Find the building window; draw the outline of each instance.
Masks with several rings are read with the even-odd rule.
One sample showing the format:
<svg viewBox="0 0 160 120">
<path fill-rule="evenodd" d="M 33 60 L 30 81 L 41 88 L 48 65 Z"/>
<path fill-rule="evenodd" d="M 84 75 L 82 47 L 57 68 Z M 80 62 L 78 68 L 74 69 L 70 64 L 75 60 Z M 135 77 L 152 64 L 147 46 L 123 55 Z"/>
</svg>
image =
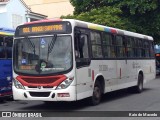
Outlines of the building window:
<svg viewBox="0 0 160 120">
<path fill-rule="evenodd" d="M 13 28 L 15 28 L 19 25 L 22 24 L 23 17 L 19 15 L 15 14 L 12 14 L 12 24 Z"/>
</svg>

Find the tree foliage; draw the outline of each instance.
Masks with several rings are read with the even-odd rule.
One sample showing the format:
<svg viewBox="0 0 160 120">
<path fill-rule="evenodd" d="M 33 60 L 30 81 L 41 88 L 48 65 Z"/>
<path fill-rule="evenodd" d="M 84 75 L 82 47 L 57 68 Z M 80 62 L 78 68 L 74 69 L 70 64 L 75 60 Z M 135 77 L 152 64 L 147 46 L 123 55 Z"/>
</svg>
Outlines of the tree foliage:
<svg viewBox="0 0 160 120">
<path fill-rule="evenodd" d="M 120 16 L 122 12 L 119 8 L 107 7 L 102 7 L 100 8 L 90 10 L 92 11 L 87 12 L 83 12 L 78 15 L 73 15 L 63 16 L 60 18 L 76 19 L 88 22 L 90 22 L 103 25 L 108 26 L 114 27 L 118 28 L 116 27 L 123 29 L 135 31 L 135 30 L 132 24 L 124 17 L 122 17 Z M 130 26 L 129 28 L 126 26 Z"/>
<path fill-rule="evenodd" d="M 104 25 L 132 31 L 153 36 L 156 42 L 156 43 L 160 43 L 160 0 L 70 0 L 71 4 L 75 7 L 74 15 L 69 15 L 65 17 L 63 15 L 63 18 L 72 18 L 86 21 Z"/>
<path fill-rule="evenodd" d="M 108 6 L 119 7 L 125 11 L 123 12 L 128 12 L 132 14 L 140 13 L 141 14 L 148 12 L 146 11 L 151 11 L 157 9 L 160 2 L 159 0 L 70 0 L 71 4 L 75 7 L 75 11 L 73 12 L 76 14 L 80 14 L 78 13 L 89 11 L 93 9 L 95 9 L 99 7 Z"/>
</svg>

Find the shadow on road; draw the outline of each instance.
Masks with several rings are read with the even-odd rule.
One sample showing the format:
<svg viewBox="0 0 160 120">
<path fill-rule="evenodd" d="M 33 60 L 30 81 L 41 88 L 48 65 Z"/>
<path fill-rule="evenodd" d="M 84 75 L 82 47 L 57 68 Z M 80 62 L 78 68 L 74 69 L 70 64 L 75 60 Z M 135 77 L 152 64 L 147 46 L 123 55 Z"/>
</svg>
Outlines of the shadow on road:
<svg viewBox="0 0 160 120">
<path fill-rule="evenodd" d="M 148 91 L 152 89 L 146 88 L 144 88 L 142 93 L 136 93 L 132 91 L 132 92 L 127 89 L 124 89 L 111 92 L 108 93 L 103 96 L 102 103 L 103 103 L 115 100 L 120 99 L 124 97 L 128 97 L 136 94 L 143 94 L 143 93 Z"/>
<path fill-rule="evenodd" d="M 41 103 L 37 105 L 38 104 L 34 105 L 20 108 L 22 109 L 21 110 L 25 111 L 29 110 L 30 111 L 78 111 L 86 108 L 87 107 L 93 107 L 91 106 L 90 106 L 87 99 L 83 99 L 85 100 L 81 100 L 73 102 L 59 102 Z M 129 93 L 127 89 L 123 89 L 123 90 L 116 91 L 105 94 L 102 99 L 101 104 L 106 104 L 104 103 L 110 102 L 114 100 L 116 100 L 126 97 L 134 95 L 135 95 L 137 94 Z M 29 101 L 19 101 L 19 104 L 29 104 Z M 152 89 L 146 88 L 145 88 L 141 94 L 143 94 L 143 93 L 148 91 Z"/>
<path fill-rule="evenodd" d="M 87 103 L 86 100 L 79 100 L 81 101 L 69 102 L 49 102 L 45 103 L 45 102 L 41 104 L 36 105 L 27 107 L 23 107 L 22 110 L 29 110 L 44 111 L 73 111 L 83 109 L 86 107 L 87 107 Z"/>
</svg>

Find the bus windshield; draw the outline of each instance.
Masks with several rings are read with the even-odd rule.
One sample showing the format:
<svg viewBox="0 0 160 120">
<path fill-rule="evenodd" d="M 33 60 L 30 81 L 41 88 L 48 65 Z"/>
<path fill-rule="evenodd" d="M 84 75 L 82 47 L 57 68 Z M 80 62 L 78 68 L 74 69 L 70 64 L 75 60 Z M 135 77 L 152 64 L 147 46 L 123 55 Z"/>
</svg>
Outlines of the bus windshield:
<svg viewBox="0 0 160 120">
<path fill-rule="evenodd" d="M 35 75 L 46 75 L 55 73 L 56 74 L 64 72 L 69 70 L 72 66 L 72 53 L 71 40 L 71 36 L 67 35 L 59 36 L 55 35 L 53 36 L 37 37 L 31 38 L 15 39 L 14 44 L 14 57 L 15 55 L 14 62 L 14 66 L 15 72 L 26 74 Z"/>
</svg>

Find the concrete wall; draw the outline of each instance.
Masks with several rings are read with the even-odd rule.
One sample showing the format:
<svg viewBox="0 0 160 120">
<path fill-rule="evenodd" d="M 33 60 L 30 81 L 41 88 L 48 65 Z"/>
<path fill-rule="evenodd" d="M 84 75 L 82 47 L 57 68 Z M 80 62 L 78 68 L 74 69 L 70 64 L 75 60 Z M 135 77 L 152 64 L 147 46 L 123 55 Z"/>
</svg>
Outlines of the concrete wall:
<svg viewBox="0 0 160 120">
<path fill-rule="evenodd" d="M 24 0 L 25 3 L 31 8 L 33 12 L 35 12 L 49 16 L 47 17 L 49 18 L 58 18 L 63 15 L 73 14 L 74 9 L 72 5 L 70 4 L 69 0 Z"/>
</svg>

